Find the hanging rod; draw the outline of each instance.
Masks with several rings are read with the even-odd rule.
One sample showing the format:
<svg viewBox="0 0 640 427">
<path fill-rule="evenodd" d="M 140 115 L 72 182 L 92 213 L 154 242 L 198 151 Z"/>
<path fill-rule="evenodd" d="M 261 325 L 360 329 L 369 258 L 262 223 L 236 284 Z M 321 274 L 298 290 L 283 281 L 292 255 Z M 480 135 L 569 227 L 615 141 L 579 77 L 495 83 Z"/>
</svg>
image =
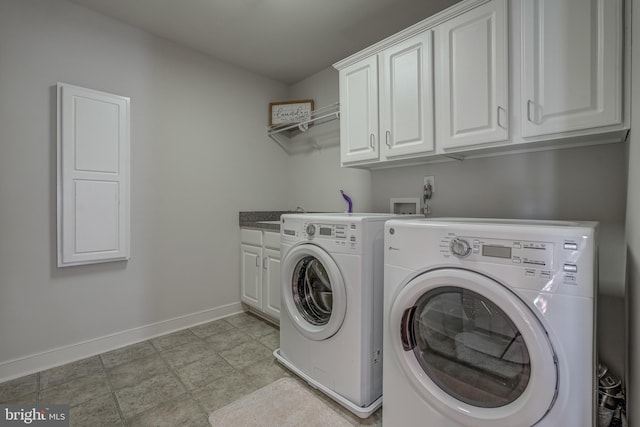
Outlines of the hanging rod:
<svg viewBox="0 0 640 427">
<path fill-rule="evenodd" d="M 273 125 L 268 128 L 268 134 L 269 136 L 289 130 L 297 129 L 303 132 L 307 132 L 309 124 L 326 118 L 339 119 L 340 115 L 340 106 L 338 101 L 336 103 L 323 107 L 317 109 L 311 112 L 310 118 L 304 121 L 284 126 Z"/>
</svg>

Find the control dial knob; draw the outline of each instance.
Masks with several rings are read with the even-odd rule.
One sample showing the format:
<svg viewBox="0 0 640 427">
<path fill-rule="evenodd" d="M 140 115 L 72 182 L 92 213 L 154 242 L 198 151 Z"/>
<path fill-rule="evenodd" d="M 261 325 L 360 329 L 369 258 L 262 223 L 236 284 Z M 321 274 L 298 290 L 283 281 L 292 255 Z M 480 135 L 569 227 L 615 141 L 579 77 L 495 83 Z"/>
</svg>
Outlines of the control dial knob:
<svg viewBox="0 0 640 427">
<path fill-rule="evenodd" d="M 316 229 L 315 225 L 311 224 L 308 224 L 306 227 L 306 232 L 309 237 L 311 237 L 315 235 Z"/>
<path fill-rule="evenodd" d="M 456 256 L 461 257 L 465 257 L 469 255 L 471 251 L 471 247 L 469 243 L 465 240 L 456 238 L 451 241 L 450 248 L 452 253 Z"/>
</svg>

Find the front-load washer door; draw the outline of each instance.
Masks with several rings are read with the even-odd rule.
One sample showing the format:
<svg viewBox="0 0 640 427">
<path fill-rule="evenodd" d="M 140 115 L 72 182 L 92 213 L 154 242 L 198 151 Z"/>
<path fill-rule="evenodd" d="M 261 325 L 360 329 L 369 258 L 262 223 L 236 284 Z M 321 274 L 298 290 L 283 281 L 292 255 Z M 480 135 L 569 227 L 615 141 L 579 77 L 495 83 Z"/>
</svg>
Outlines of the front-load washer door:
<svg viewBox="0 0 640 427">
<path fill-rule="evenodd" d="M 558 382 L 557 359 L 542 324 L 521 299 L 503 285 L 488 277 L 468 270 L 448 268 L 428 271 L 410 280 L 392 301 L 389 310 L 389 330 L 392 352 L 410 382 L 426 402 L 440 412 L 445 418 L 466 426 L 482 427 L 486 426 L 497 427 L 532 426 L 542 419 L 555 401 Z"/>
<path fill-rule="evenodd" d="M 327 252 L 313 244 L 302 244 L 291 249 L 287 254 L 282 262 L 281 272 L 282 288 L 282 298 L 287 314 L 298 331 L 309 339 L 318 340 L 323 340 L 332 336 L 340 329 L 346 314 L 346 291 L 343 277 L 337 264 Z"/>
</svg>

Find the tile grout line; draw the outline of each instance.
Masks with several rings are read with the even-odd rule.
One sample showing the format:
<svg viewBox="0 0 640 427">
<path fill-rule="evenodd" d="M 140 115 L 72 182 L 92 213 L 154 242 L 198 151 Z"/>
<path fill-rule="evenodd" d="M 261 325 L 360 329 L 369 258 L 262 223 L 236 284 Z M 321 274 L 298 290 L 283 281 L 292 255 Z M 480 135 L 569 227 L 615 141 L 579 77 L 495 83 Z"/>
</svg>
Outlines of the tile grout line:
<svg viewBox="0 0 640 427">
<path fill-rule="evenodd" d="M 193 393 L 201 388 L 206 387 L 206 386 L 201 387 L 190 390 L 185 386 L 190 397 L 200 410 L 202 414 L 204 414 L 205 418 L 208 422 L 209 418 L 209 414 L 202 404 L 199 399 L 197 399 Z M 214 353 L 228 364 L 228 362 L 221 356 L 217 350 L 213 349 L 212 350 Z M 207 343 L 206 339 L 202 338 L 197 335 L 189 328 L 191 332 L 204 342 Z M 224 321 L 229 324 L 235 328 L 235 326 L 230 324 L 231 323 Z M 230 365 L 234 371 L 236 371 L 234 367 Z M 224 332 L 219 332 L 222 333 Z M 213 334 L 216 335 L 218 334 Z"/>
<path fill-rule="evenodd" d="M 191 390 L 186 386 L 176 371 L 163 356 L 161 351 L 160 351 L 154 346 L 159 356 L 164 363 L 168 368 L 170 372 L 178 381 L 185 389 L 185 392 L 177 397 L 185 395 L 194 402 L 198 408 L 205 417 L 208 422 L 208 414 L 199 401 L 192 393 L 198 389 Z M 197 337 L 200 342 L 206 343 L 205 339 L 202 338 L 195 334 L 190 328 L 185 328 L 190 332 Z M 218 352 L 212 349 L 213 352 L 220 357 L 221 357 Z M 169 350 L 172 348 L 178 347 L 178 345 L 166 349 Z M 152 408 L 142 413 L 144 413 L 153 410 Z M 196 363 L 197 361 L 191 362 Z"/>
<path fill-rule="evenodd" d="M 188 391 L 188 390 L 184 385 L 169 363 L 163 356 L 161 351 L 149 340 L 148 340 L 153 349 L 157 355 L 166 367 L 171 375 L 182 385 L 184 389 Z M 160 405 L 162 405 L 172 400 L 172 399 L 176 399 L 184 395 L 186 393 L 183 393 L 176 396 L 160 402 L 156 405 L 132 416 L 132 420 L 136 418 L 145 414 L 150 413 L 154 410 Z M 123 415 L 123 419 L 125 423 L 125 427 L 129 425 L 129 420 Z M 179 346 L 177 345 L 165 349 L 168 350 Z"/>
<path fill-rule="evenodd" d="M 190 390 L 184 383 L 180 377 L 170 365 L 169 368 L 174 376 L 176 377 L 179 383 L 183 386 L 186 391 L 186 395 L 192 400 L 204 415 L 206 420 L 208 420 L 208 415 L 200 403 L 195 397 L 192 392 L 196 390 Z M 190 332 L 197 336 L 193 331 L 189 328 Z M 201 338 L 197 337 L 203 342 L 205 341 Z M 165 363 L 169 364 L 165 360 Z M 195 361 L 191 363 L 196 363 Z M 214 351 L 216 354 L 218 353 Z"/>
<path fill-rule="evenodd" d="M 112 398 L 114 401 L 121 421 L 125 427 L 128 425 L 123 413 L 120 407 L 120 404 L 117 398 L 115 391 L 113 387 L 112 382 L 107 369 L 105 365 L 102 356 L 103 353 L 98 355 L 103 371 L 104 371 L 108 386 L 111 393 Z"/>
<path fill-rule="evenodd" d="M 41 381 L 40 376 L 40 372 L 37 372 L 36 375 L 36 404 L 40 404 L 40 388 L 41 384 L 40 383 Z"/>
<path fill-rule="evenodd" d="M 191 395 L 189 388 L 186 386 L 180 377 L 177 373 L 175 368 L 173 368 L 160 354 L 160 356 L 169 369 L 169 371 L 182 387 L 184 388 L 185 392 L 177 396 L 178 397 L 179 397 L 186 394 L 187 396 L 188 394 L 190 398 L 194 398 Z M 188 365 L 183 365 L 186 366 Z"/>
</svg>

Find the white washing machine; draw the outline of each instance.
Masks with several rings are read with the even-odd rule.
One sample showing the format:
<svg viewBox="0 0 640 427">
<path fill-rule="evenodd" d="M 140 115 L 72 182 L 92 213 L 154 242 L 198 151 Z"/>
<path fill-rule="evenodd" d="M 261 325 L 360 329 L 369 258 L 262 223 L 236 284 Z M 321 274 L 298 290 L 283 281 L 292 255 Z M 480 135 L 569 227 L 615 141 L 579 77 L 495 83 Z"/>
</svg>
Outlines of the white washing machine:
<svg viewBox="0 0 640 427">
<path fill-rule="evenodd" d="M 360 417 L 366 418 L 382 404 L 382 334 L 384 221 L 399 216 L 386 214 L 286 214 L 281 217 L 281 291 L 280 348 L 273 353 L 279 361 L 299 376 Z"/>
<path fill-rule="evenodd" d="M 383 424 L 387 426 L 474 427 L 595 427 L 596 416 L 595 298 L 597 293 L 596 223 L 466 219 L 437 220 L 388 221 L 385 227 L 384 350 L 384 401 Z"/>
</svg>

